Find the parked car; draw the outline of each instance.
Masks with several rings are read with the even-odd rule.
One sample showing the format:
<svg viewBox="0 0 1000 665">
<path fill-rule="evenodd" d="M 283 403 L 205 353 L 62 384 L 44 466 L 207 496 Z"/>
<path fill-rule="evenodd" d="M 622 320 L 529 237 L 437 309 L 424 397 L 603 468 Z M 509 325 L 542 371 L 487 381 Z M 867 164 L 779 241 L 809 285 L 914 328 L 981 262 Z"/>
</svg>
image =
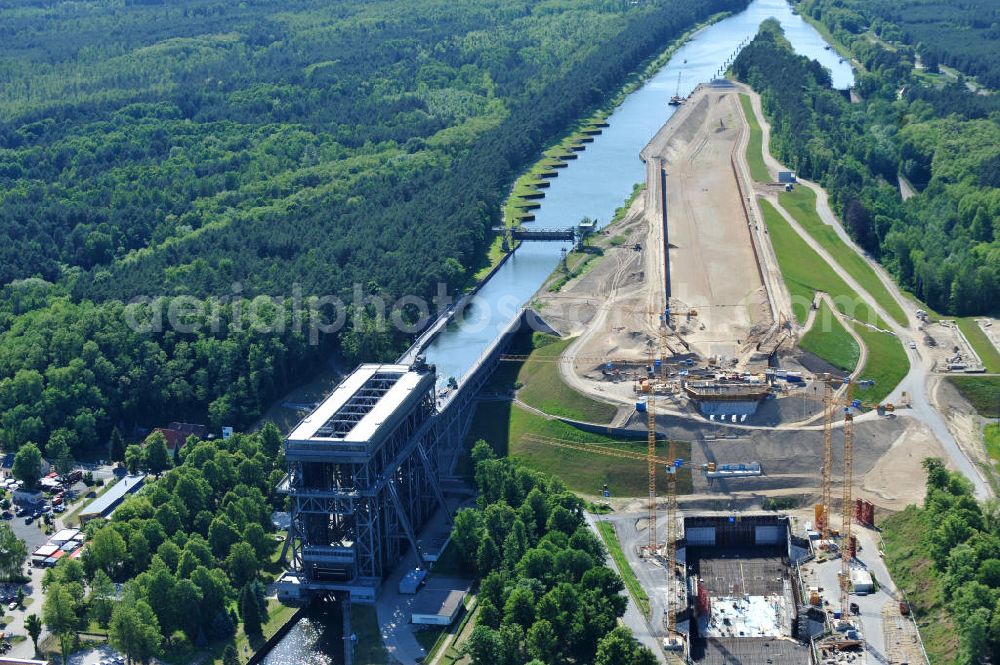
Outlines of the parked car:
<svg viewBox="0 0 1000 665">
<path fill-rule="evenodd" d="M 54 507 L 53 506 L 53 511 L 56 513 L 63 513 L 66 509 L 67 508 L 63 505 L 61 504 Z"/>
<path fill-rule="evenodd" d="M 19 507 L 16 512 L 16 516 L 19 517 L 23 517 L 29 514 L 29 512 L 26 508 L 22 507 Z"/>
<path fill-rule="evenodd" d="M 27 525 L 31 524 L 34 520 L 34 516 L 32 515 L 28 515 L 28 516 L 24 518 L 24 523 Z"/>
<path fill-rule="evenodd" d="M 15 601 L 13 601 L 9 603 L 8 608 L 9 611 L 13 611 L 17 609 L 18 609 L 18 603 Z"/>
</svg>

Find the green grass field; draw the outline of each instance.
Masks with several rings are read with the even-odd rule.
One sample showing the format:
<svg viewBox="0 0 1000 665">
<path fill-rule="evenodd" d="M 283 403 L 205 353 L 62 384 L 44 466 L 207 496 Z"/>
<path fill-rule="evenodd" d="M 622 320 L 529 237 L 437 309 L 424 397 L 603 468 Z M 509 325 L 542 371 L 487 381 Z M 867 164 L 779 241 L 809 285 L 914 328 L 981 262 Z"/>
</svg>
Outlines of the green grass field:
<svg viewBox="0 0 1000 665">
<path fill-rule="evenodd" d="M 534 337 L 534 348 L 531 353 L 531 359 L 523 363 L 504 363 L 500 370 L 507 374 L 506 379 L 510 381 L 510 373 L 515 371 L 514 382 L 519 385 L 518 398 L 525 403 L 548 414 L 599 423 L 609 423 L 618 409 L 613 405 L 590 398 L 576 391 L 564 383 L 559 373 L 559 363 L 553 361 L 561 355 L 572 341 L 536 333 Z"/>
<path fill-rule="evenodd" d="M 864 290 L 868 292 L 893 320 L 902 325 L 907 323 L 905 312 L 878 277 L 870 264 L 842 241 L 834 229 L 821 220 L 816 208 L 816 193 L 807 187 L 799 186 L 792 192 L 780 192 L 778 201 L 796 220 Z"/>
<path fill-rule="evenodd" d="M 612 559 L 615 561 L 626 588 L 644 616 L 649 617 L 650 611 L 649 597 L 638 580 L 630 566 L 623 552 L 613 524 L 609 522 L 601 521 L 596 525 Z"/>
<path fill-rule="evenodd" d="M 871 387 L 854 389 L 854 397 L 865 402 L 880 403 L 908 373 L 910 365 L 906 351 L 899 339 L 894 335 L 878 332 L 859 324 L 853 324 L 856 331 L 860 336 L 868 351 L 867 362 L 858 374 L 859 379 L 874 380 L 875 384 Z"/>
<path fill-rule="evenodd" d="M 780 268 L 793 300 L 793 312 L 799 323 L 804 322 L 816 291 L 824 291 L 832 297 L 838 310 L 850 317 L 871 322 L 885 329 L 885 324 L 863 299 L 859 298 L 825 261 L 799 236 L 791 226 L 767 200 L 760 200 L 761 208 L 771 241 L 778 259 Z"/>
<path fill-rule="evenodd" d="M 922 639 L 932 665 L 954 664 L 954 655 L 958 650 L 958 638 L 953 621 L 947 609 L 948 604 L 944 596 L 943 586 L 926 551 L 924 534 L 928 531 L 923 512 L 917 506 L 911 505 L 901 512 L 886 519 L 880 524 L 885 545 L 885 562 L 897 586 L 905 591 L 921 633 Z"/>
<path fill-rule="evenodd" d="M 750 134 L 746 152 L 746 156 L 752 178 L 758 182 L 768 182 L 772 180 L 763 158 L 763 133 L 752 107 L 750 97 L 745 94 L 739 94 L 740 102 L 750 128 Z"/>
<path fill-rule="evenodd" d="M 949 376 L 948 379 L 982 416 L 990 418 L 1000 418 L 1000 377 L 964 376 Z"/>
<path fill-rule="evenodd" d="M 800 348 L 810 352 L 838 368 L 851 373 L 856 368 L 860 355 L 860 348 L 853 336 L 849 333 L 834 315 L 828 304 L 824 300 L 817 313 L 817 318 L 813 326 L 800 342 Z"/>
<path fill-rule="evenodd" d="M 1000 373 L 1000 353 L 976 322 L 976 317 L 956 318 L 956 323 L 982 360 L 987 372 L 994 373 Z"/>
<path fill-rule="evenodd" d="M 848 286 L 818 254 L 810 248 L 773 206 L 762 200 L 761 207 L 783 276 L 793 298 L 793 309 L 797 320 L 804 321 L 815 290 L 825 291 L 833 298 L 838 310 L 863 321 L 873 320 L 877 326 L 884 328 L 885 324 L 862 299 L 858 298 Z M 893 389 L 909 370 L 909 360 L 901 343 L 895 336 L 874 331 L 862 325 L 852 323 L 868 350 L 868 361 L 860 373 L 860 378 L 876 380 L 875 386 L 857 391 L 856 396 L 864 401 L 879 402 Z M 831 362 L 842 355 L 843 351 L 831 356 L 821 356 Z"/>
<path fill-rule="evenodd" d="M 984 429 L 984 443 L 987 451 L 993 461 L 994 469 L 1000 473 L 1000 424 L 993 423 L 987 425 Z"/>
<path fill-rule="evenodd" d="M 640 460 L 619 459 L 601 454 L 561 448 L 526 440 L 528 436 L 533 434 L 582 443 L 595 444 L 595 448 L 614 448 L 645 454 L 646 441 L 622 442 L 612 438 L 582 431 L 560 421 L 546 419 L 516 405 L 505 402 L 479 402 L 469 437 L 470 442 L 482 438 L 488 442 L 499 455 L 509 454 L 524 463 L 527 467 L 560 477 L 572 491 L 594 495 L 599 495 L 606 482 L 613 497 L 644 497 L 648 492 L 646 463 Z M 691 493 L 691 469 L 684 467 L 678 477 L 678 493 Z M 689 461 L 691 446 L 686 442 L 677 442 L 676 447 L 677 456 Z M 665 493 L 667 485 L 665 475 L 662 471 L 657 477 L 658 493 Z M 668 450 L 666 441 L 657 444 L 657 456 L 666 457 Z"/>
</svg>

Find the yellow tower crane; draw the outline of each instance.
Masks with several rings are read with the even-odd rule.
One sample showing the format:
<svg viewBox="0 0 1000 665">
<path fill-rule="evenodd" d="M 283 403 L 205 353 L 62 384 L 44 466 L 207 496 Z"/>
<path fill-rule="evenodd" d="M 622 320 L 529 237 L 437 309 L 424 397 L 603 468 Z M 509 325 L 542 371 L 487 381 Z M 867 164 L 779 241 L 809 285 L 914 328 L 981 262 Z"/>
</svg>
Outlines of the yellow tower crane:
<svg viewBox="0 0 1000 665">
<path fill-rule="evenodd" d="M 832 382 L 828 379 L 824 383 L 825 388 L 823 397 L 824 419 L 824 443 L 823 454 L 820 510 L 816 512 L 816 527 L 822 532 L 822 543 L 828 543 L 830 539 L 830 510 L 832 502 L 832 424 L 834 407 Z"/>
<path fill-rule="evenodd" d="M 844 410 L 844 471 L 842 505 L 841 577 L 840 581 L 841 589 L 840 597 L 842 617 L 847 617 L 849 608 L 849 595 L 852 584 L 850 575 L 853 556 L 852 529 L 853 509 L 852 500 L 854 432 L 853 427 L 853 416 L 848 405 Z M 853 382 L 848 382 L 846 400 L 850 405 L 853 389 Z"/>
</svg>

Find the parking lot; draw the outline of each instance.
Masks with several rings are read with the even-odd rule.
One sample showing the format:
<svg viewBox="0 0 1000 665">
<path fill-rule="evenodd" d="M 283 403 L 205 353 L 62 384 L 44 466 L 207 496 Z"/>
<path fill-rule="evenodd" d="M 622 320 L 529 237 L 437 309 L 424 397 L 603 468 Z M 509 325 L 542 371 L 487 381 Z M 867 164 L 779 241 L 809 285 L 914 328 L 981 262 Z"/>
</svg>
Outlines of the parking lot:
<svg viewBox="0 0 1000 665">
<path fill-rule="evenodd" d="M 77 652 L 69 658 L 69 665 L 123 665 L 126 661 L 125 657 L 109 646 L 103 645 L 104 646 L 89 649 Z"/>
<path fill-rule="evenodd" d="M 24 623 L 26 616 L 40 614 L 44 599 L 40 583 L 47 569 L 26 564 L 25 571 L 30 580 L 24 585 L 0 584 L 0 601 L 4 605 L 2 615 L 12 620 L 3 627 L 8 636 L 26 635 Z M 6 519 L 15 535 L 25 542 L 29 554 L 47 543 L 50 537 L 43 531 L 44 519 L 34 517 L 35 513 L 43 510 L 47 505 L 51 511 L 51 496 L 44 501 L 22 507 L 30 509 L 31 521 L 26 524 L 26 515 L 13 516 L 21 506 L 12 506 L 8 512 L 12 516 Z M 85 497 L 98 488 L 90 488 L 80 479 L 65 491 L 65 500 L 70 501 L 79 497 L 80 502 L 69 505 L 65 513 L 51 512 L 52 524 L 50 531 L 58 531 L 64 527 L 62 518 L 90 499 Z M 91 665 L 110 665 L 114 663 L 124 662 L 124 658 L 112 660 L 117 655 L 109 647 L 99 650 L 91 649 L 72 658 L 70 662 Z M 35 652 L 30 638 L 17 643 L 4 655 L 13 658 L 32 658 Z M 92 473 L 95 478 L 106 482 L 115 476 L 113 468 L 108 465 L 83 467 Z M 23 587 L 28 604 L 24 607 L 11 610 L 5 606 L 15 597 L 17 586 Z M 43 630 L 41 640 L 45 639 L 49 631 Z"/>
</svg>

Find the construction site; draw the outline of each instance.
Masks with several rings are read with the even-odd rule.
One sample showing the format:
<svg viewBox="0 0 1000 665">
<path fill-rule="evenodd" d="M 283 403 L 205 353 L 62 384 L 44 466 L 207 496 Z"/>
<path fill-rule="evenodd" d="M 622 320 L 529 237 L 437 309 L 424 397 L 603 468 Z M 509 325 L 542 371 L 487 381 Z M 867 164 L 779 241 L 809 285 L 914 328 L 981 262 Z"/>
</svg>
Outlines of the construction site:
<svg viewBox="0 0 1000 665">
<path fill-rule="evenodd" d="M 907 417 L 908 395 L 897 391 L 892 402 L 868 403 L 854 396 L 867 379 L 837 369 L 797 347 L 804 330 L 792 317 L 792 304 L 765 227 L 745 158 L 749 127 L 738 97 L 743 90 L 725 80 L 698 87 L 641 152 L 647 174 L 644 192 L 613 231 L 620 240 L 596 267 L 556 290 L 540 290 L 532 304 L 554 331 L 573 340 L 555 362 L 562 380 L 577 392 L 618 407 L 608 432 L 647 432 L 648 498 L 614 501 L 615 513 L 602 519 L 612 522 L 629 562 L 652 600 L 646 624 L 629 625 L 648 644 L 655 644 L 667 660 L 682 655 L 691 662 L 713 664 L 921 662 L 915 629 L 903 631 L 904 609 L 883 567 L 877 572 L 882 588 L 874 594 L 863 585 L 879 547 L 872 540 L 859 555 L 858 537 L 871 541 L 875 506 L 893 511 L 923 498 L 921 459 L 944 454 L 936 437 L 918 420 Z M 658 457 L 657 440 L 690 442 L 690 459 L 675 459 L 674 446 Z M 675 478 L 680 467 L 690 468 L 693 492 L 677 497 Z M 532 443 L 586 450 L 586 445 L 534 436 Z M 767 505 L 789 506 L 784 514 L 753 512 Z M 656 473 L 668 475 L 667 491 L 657 490 Z M 613 455 L 641 460 L 641 453 Z M 791 187 L 774 179 L 775 190 Z"/>
<path fill-rule="evenodd" d="M 904 390 L 877 404 L 854 396 L 867 379 L 835 368 L 797 347 L 803 333 L 775 257 L 745 160 L 749 129 L 736 85 L 722 79 L 697 88 L 641 152 L 646 172 L 645 190 L 610 231 L 617 241 L 601 246 L 601 261 L 556 288 L 543 287 L 519 317 L 508 324 L 464 376 L 441 389 L 434 369 L 419 354 L 446 321 L 419 340 L 395 365 L 362 365 L 292 431 L 285 445 L 290 474 L 281 488 L 292 501 L 291 569 L 278 583 L 288 596 L 334 595 L 348 602 L 379 603 L 379 612 L 395 618 L 409 606 L 394 593 L 379 599 L 405 572 L 430 568 L 446 546 L 452 511 L 467 499 L 455 463 L 481 399 L 518 401 L 516 386 L 509 395 L 477 396 L 497 366 L 505 362 L 553 362 L 561 388 L 614 408 L 611 422 L 562 421 L 582 430 L 645 443 L 644 450 L 601 447 L 529 431 L 518 435 L 532 445 L 641 462 L 649 492 L 641 497 L 612 497 L 614 487 L 595 488 L 584 498 L 607 502 L 612 514 L 592 519 L 611 522 L 628 564 L 649 598 L 649 614 L 628 613 L 628 627 L 665 662 L 769 664 L 921 662 L 915 630 L 879 558 L 874 523 L 875 509 L 897 510 L 923 497 L 921 460 L 943 453 L 939 439 L 917 418 L 905 417 L 910 402 Z M 508 352 L 511 338 L 539 326 L 570 342 L 560 354 L 542 359 Z M 454 611 L 416 595 L 425 621 L 450 621 Z M 444 599 L 465 597 L 459 587 L 438 593 Z M 682 473 L 691 492 L 677 491 Z"/>
</svg>

